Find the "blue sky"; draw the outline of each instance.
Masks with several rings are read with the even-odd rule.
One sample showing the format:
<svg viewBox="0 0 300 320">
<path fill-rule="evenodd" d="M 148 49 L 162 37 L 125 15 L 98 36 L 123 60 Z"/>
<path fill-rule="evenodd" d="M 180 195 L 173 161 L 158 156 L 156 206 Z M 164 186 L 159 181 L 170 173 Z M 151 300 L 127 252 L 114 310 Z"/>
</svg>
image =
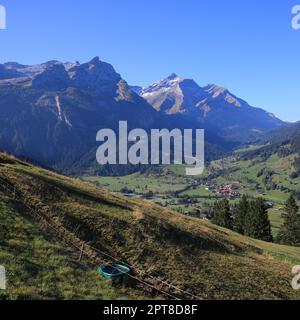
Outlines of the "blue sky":
<svg viewBox="0 0 300 320">
<path fill-rule="evenodd" d="M 38 63 L 54 59 L 66 61 L 71 60 L 86 61 L 97 55 L 104 61 L 110 62 L 123 77 L 131 84 L 147 85 L 174 72 L 180 75 L 194 79 L 201 85 L 212 83 L 227 87 L 235 94 L 246 100 L 252 105 L 265 108 L 285 120 L 292 121 L 300 120 L 299 83 L 300 59 L 300 31 L 292 30 L 291 23 L 293 5 L 300 4 L 300 0 L 118 0 L 0 0 L 0 4 L 5 6 L 7 11 L 7 30 L 0 30 L 0 62 L 15 61 L 26 64 Z"/>
</svg>

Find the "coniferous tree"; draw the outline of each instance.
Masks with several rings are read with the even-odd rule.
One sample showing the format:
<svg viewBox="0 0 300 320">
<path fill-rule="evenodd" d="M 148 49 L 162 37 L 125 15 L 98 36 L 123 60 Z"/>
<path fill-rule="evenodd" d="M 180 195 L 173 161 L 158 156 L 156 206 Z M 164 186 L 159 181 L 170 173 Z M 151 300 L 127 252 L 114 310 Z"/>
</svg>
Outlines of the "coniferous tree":
<svg viewBox="0 0 300 320">
<path fill-rule="evenodd" d="M 232 230 L 233 228 L 233 221 L 230 208 L 230 204 L 228 200 L 226 199 L 220 201 L 215 204 L 214 213 L 212 220 L 213 223 L 222 227 L 227 228 Z"/>
<path fill-rule="evenodd" d="M 261 240 L 265 241 L 272 242 L 273 240 L 271 229 L 271 225 L 268 214 L 266 205 L 264 199 L 260 198 L 255 200 L 250 203 L 250 207 L 245 224 L 245 234 L 250 237 Z"/>
<path fill-rule="evenodd" d="M 244 195 L 243 195 L 241 200 L 240 201 L 234 209 L 234 231 L 235 231 L 241 234 L 245 234 L 246 222 L 248 215 L 250 206 L 249 201 L 248 201 L 246 196 Z"/>
<path fill-rule="evenodd" d="M 249 201 L 248 205 L 248 209 L 247 214 L 244 221 L 244 235 L 251 237 L 253 237 L 255 227 L 256 223 L 256 216 L 255 211 L 256 213 L 255 204 L 254 206 L 255 201 Z"/>
<path fill-rule="evenodd" d="M 284 222 L 282 226 L 277 239 L 278 241 L 279 242 L 284 244 L 296 246 L 300 246 L 300 216 L 299 209 L 296 202 L 295 198 L 291 195 L 287 201 L 285 207 L 285 213 L 281 216 L 283 216 Z"/>
</svg>

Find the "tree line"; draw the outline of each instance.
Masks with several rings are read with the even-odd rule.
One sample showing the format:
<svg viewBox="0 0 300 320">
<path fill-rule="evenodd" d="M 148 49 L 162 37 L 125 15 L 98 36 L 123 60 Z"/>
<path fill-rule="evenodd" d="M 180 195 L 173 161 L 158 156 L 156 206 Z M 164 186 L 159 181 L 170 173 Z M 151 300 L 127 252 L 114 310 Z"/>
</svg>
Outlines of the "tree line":
<svg viewBox="0 0 300 320">
<path fill-rule="evenodd" d="M 269 219 L 266 201 L 262 198 L 250 200 L 244 195 L 238 203 L 232 206 L 228 200 L 224 199 L 215 203 L 212 221 L 213 223 L 252 238 L 270 242 L 276 241 L 277 242 L 283 244 L 295 246 L 300 246 L 300 215 L 296 200 L 293 196 L 290 196 L 285 205 L 284 212 L 282 216 L 284 221 L 277 237 L 274 239 L 272 235 L 270 219 Z"/>
</svg>

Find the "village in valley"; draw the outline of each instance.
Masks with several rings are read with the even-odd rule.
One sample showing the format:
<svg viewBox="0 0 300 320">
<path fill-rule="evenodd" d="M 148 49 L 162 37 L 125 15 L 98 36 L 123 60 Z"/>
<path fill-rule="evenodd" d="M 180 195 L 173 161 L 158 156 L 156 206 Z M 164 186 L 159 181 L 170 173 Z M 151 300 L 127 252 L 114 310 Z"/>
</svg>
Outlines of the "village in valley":
<svg viewBox="0 0 300 320">
<path fill-rule="evenodd" d="M 97 186 L 108 188 L 115 192 L 119 192 L 128 198 L 143 199 L 151 201 L 164 207 L 168 207 L 181 213 L 184 214 L 206 219 L 210 219 L 215 201 L 226 199 L 233 201 L 240 198 L 242 193 L 243 187 L 240 183 L 222 184 L 218 183 L 216 179 L 205 178 L 197 179 L 173 175 L 168 175 L 162 176 L 150 174 L 143 178 L 142 174 L 135 178 L 136 174 L 124 177 L 102 177 L 101 180 L 102 183 L 96 182 Z M 145 177 L 145 182 L 143 181 Z"/>
<path fill-rule="evenodd" d="M 234 184 L 222 185 L 219 186 L 215 184 L 211 184 L 213 185 L 208 185 L 210 186 L 206 188 L 207 191 L 211 191 L 212 193 L 220 195 L 224 197 L 224 198 L 235 199 L 239 197 L 240 197 L 239 186 L 238 184 Z"/>
</svg>

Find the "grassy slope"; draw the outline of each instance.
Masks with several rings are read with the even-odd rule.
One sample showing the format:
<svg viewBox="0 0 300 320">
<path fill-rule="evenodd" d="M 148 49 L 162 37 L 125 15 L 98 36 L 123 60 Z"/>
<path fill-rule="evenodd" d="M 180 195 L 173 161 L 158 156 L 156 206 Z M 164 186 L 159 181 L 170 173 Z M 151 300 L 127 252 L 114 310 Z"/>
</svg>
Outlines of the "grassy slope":
<svg viewBox="0 0 300 320">
<path fill-rule="evenodd" d="M 144 271 L 160 277 L 203 298 L 216 299 L 300 299 L 300 293 L 291 289 L 291 267 L 300 260 L 300 249 L 269 244 L 249 239 L 199 220 L 187 217 L 142 200 L 131 200 L 79 181 L 60 176 L 1 155 L 0 160 L 0 176 L 16 186 L 26 194 L 26 198 L 44 208 L 50 209 L 45 211 L 50 218 L 81 239 L 95 246 Z M 92 284 L 88 287 L 93 291 L 93 283 L 97 284 L 92 273 Z"/>
<path fill-rule="evenodd" d="M 7 272 L 7 291 L 0 291 L 0 299 L 90 299 L 127 299 L 142 298 L 142 296 L 135 291 L 118 288 L 114 288 L 111 283 L 99 277 L 96 271 L 96 266 L 89 265 L 77 262 L 78 252 L 54 239 L 54 237 L 47 235 L 36 227 L 29 219 L 22 216 L 12 207 L 11 203 L 7 197 L 0 193 L 0 265 L 6 266 Z"/>
</svg>

